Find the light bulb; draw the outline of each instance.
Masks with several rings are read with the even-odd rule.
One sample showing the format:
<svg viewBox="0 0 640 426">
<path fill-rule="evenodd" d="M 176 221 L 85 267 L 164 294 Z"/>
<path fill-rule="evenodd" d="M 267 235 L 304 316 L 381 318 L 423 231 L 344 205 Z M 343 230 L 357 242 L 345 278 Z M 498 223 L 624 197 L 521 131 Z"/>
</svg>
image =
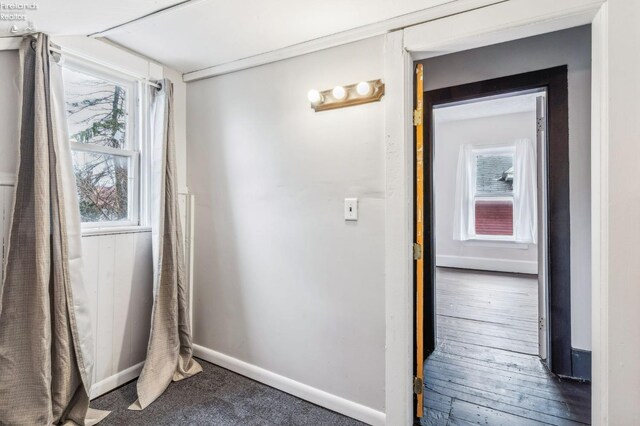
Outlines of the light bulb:
<svg viewBox="0 0 640 426">
<path fill-rule="evenodd" d="M 333 97 L 337 100 L 341 100 L 345 98 L 347 93 L 346 92 L 345 88 L 341 86 L 336 86 L 332 91 L 332 93 Z"/>
<path fill-rule="evenodd" d="M 356 90 L 359 96 L 366 96 L 370 94 L 372 90 L 372 87 L 370 83 L 365 81 L 361 81 L 363 82 L 358 83 L 356 87 Z"/>
<path fill-rule="evenodd" d="M 320 103 L 323 101 L 323 97 L 319 91 L 315 89 L 311 89 L 308 93 L 307 97 L 310 103 L 315 105 Z"/>
</svg>

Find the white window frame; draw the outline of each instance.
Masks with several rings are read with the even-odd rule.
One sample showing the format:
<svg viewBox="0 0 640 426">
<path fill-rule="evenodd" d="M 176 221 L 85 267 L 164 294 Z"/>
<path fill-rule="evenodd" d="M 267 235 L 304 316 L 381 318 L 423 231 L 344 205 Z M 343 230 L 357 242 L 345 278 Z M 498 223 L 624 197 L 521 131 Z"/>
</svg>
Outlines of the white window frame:
<svg viewBox="0 0 640 426">
<path fill-rule="evenodd" d="M 148 169 L 143 162 L 146 150 L 147 120 L 144 119 L 149 111 L 145 87 L 141 79 L 124 74 L 105 66 L 77 58 L 71 57 L 65 59 L 61 66 L 76 72 L 83 73 L 125 87 L 127 99 L 127 117 L 125 135 L 125 148 L 121 149 L 77 142 L 73 140 L 68 141 L 71 151 L 127 157 L 129 163 L 127 205 L 128 219 L 117 221 L 110 221 L 82 222 L 82 234 L 109 232 L 119 232 L 125 229 L 137 229 L 148 226 L 148 209 L 145 201 L 148 196 L 149 192 L 146 188 L 149 180 L 144 177 Z"/>
<path fill-rule="evenodd" d="M 515 158 L 516 150 L 514 144 L 497 146 L 491 146 L 472 148 L 471 152 L 472 174 L 472 180 L 473 184 L 470 189 L 470 197 L 469 226 L 470 231 L 469 240 L 482 241 L 496 241 L 515 242 L 516 238 L 515 233 L 516 191 L 516 187 L 514 187 L 510 195 L 506 194 L 492 195 L 477 192 L 477 160 L 480 155 L 511 155 L 513 158 L 513 163 L 515 166 Z M 475 207 L 477 201 L 511 201 L 513 213 L 512 236 L 477 234 L 475 224 Z"/>
</svg>

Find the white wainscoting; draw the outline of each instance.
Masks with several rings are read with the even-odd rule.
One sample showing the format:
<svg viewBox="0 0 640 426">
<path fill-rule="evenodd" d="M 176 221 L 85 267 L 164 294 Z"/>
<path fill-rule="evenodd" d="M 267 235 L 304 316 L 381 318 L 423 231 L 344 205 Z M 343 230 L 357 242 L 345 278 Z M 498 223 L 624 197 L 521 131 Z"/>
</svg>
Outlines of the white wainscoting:
<svg viewBox="0 0 640 426">
<path fill-rule="evenodd" d="M 151 232 L 83 236 L 84 273 L 86 286 L 91 306 L 95 347 L 95 361 L 92 394 L 94 398 L 136 377 L 139 373 L 146 355 L 153 298 Z"/>
<path fill-rule="evenodd" d="M 95 360 L 91 397 L 95 398 L 137 377 L 140 373 L 145 359 L 149 335 L 153 297 L 153 284 L 151 231 L 112 234 L 86 235 L 82 237 L 85 284 L 92 314 Z M 0 253 L 4 259 L 13 199 L 13 186 L 0 182 Z M 180 193 L 180 207 L 185 238 L 186 259 L 189 271 L 192 238 L 190 208 L 193 201 L 190 195 Z M 0 262 L 0 277 L 3 272 L 3 262 Z"/>
</svg>

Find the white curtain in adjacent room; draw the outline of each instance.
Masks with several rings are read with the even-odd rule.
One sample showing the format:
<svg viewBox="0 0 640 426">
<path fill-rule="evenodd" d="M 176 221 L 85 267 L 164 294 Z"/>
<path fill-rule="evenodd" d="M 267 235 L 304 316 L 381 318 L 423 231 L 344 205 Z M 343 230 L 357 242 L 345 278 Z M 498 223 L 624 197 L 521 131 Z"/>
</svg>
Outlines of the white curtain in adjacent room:
<svg viewBox="0 0 640 426">
<path fill-rule="evenodd" d="M 524 243 L 537 244 L 537 165 L 535 148 L 533 143 L 528 139 L 520 139 L 515 142 L 514 173 L 514 217 L 515 241 L 519 243 Z"/>
<path fill-rule="evenodd" d="M 473 180 L 475 175 L 473 168 L 472 153 L 473 145 L 465 144 L 460 147 L 457 166 L 455 202 L 453 221 L 453 239 L 460 241 L 468 240 L 473 233 L 472 222 L 470 217 L 473 207 L 473 198 L 474 184 Z"/>
</svg>

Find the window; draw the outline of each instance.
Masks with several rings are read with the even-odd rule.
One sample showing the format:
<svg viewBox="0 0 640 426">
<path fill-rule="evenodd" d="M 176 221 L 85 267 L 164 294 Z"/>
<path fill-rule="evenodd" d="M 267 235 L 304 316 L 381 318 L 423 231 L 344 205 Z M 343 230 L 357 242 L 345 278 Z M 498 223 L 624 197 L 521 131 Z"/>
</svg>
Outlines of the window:
<svg viewBox="0 0 640 426">
<path fill-rule="evenodd" d="M 495 240 L 513 242 L 521 244 L 537 244 L 537 164 L 534 144 L 528 139 L 519 139 L 509 144 L 489 146 L 477 146 L 465 144 L 460 147 L 456 177 L 456 190 L 453 217 L 453 239 L 458 241 L 477 240 Z"/>
<path fill-rule="evenodd" d="M 136 121 L 140 115 L 136 110 L 140 91 L 137 82 L 110 73 L 106 70 L 90 68 L 72 62 L 63 66 L 63 74 L 65 89 L 65 99 L 71 150 L 77 186 L 81 219 L 84 227 L 121 226 L 140 225 L 138 208 L 140 189 L 139 167 L 140 159 L 140 138 L 137 132 L 139 128 Z"/>
<path fill-rule="evenodd" d="M 475 175 L 475 186 L 473 194 L 473 234 L 476 238 L 493 239 L 513 239 L 514 233 L 514 160 L 515 148 L 479 149 L 473 151 Z"/>
</svg>

